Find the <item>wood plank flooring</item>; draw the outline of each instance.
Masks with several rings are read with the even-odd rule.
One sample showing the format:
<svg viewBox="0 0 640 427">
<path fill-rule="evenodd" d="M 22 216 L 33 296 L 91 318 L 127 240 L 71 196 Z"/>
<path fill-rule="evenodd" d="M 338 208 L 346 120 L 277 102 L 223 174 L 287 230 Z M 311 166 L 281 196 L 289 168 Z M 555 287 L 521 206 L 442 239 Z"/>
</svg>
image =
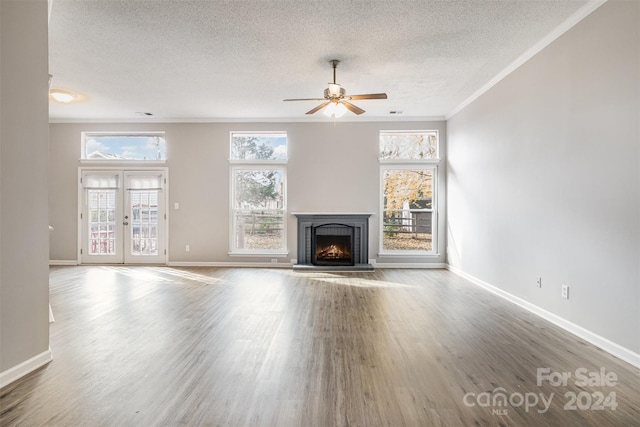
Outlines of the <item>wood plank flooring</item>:
<svg viewBox="0 0 640 427">
<path fill-rule="evenodd" d="M 369 273 L 322 273 L 261 269 L 78 266 L 50 268 L 51 302 L 56 321 L 51 326 L 51 345 L 54 361 L 0 391 L 0 426 L 488 426 L 640 426 L 640 370 L 445 270 L 379 270 Z M 614 385 L 581 385 L 575 375 L 581 367 L 587 373 L 612 372 L 618 377 Z M 550 373 L 571 373 L 566 385 L 537 384 L 537 368 L 550 368 Z M 577 398 L 572 410 L 571 397 Z"/>
</svg>

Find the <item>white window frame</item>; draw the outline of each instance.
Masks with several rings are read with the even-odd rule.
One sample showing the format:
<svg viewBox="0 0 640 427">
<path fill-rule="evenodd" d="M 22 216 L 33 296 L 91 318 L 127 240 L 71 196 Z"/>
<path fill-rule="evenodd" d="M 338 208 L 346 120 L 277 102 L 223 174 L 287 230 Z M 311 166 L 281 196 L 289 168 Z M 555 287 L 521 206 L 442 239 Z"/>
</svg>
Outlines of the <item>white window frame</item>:
<svg viewBox="0 0 640 427">
<path fill-rule="evenodd" d="M 229 216 L 229 250 L 228 254 L 232 256 L 285 257 L 289 255 L 287 232 L 288 225 L 287 214 L 288 205 L 287 200 L 287 165 L 288 159 L 232 159 L 231 156 L 234 135 L 284 135 L 287 139 L 287 151 L 289 142 L 287 132 L 283 131 L 231 131 L 229 139 L 229 158 L 230 170 L 229 181 L 230 185 Z M 241 249 L 236 247 L 235 200 L 235 175 L 238 170 L 270 170 L 279 171 L 283 173 L 282 191 L 283 205 L 282 209 L 283 223 L 283 247 L 278 249 Z"/>
<path fill-rule="evenodd" d="M 266 131 L 262 132 L 256 131 L 230 131 L 229 148 L 229 160 L 230 164 L 267 164 L 280 165 L 287 164 L 288 156 L 288 136 L 286 131 Z M 287 140 L 287 155 L 285 159 L 233 159 L 231 155 L 233 147 L 233 139 L 234 135 L 250 136 L 253 135 L 257 136 L 274 135 L 283 135 Z"/>
<path fill-rule="evenodd" d="M 379 130 L 379 137 L 386 133 L 397 134 L 409 134 L 430 133 L 434 133 L 436 137 L 436 154 L 434 158 L 418 159 L 383 159 L 379 157 L 380 163 L 399 164 L 440 164 L 440 136 L 438 130 Z"/>
<path fill-rule="evenodd" d="M 438 249 L 438 242 L 439 236 L 438 232 L 439 216 L 438 202 L 440 189 L 438 176 L 440 160 L 439 156 L 440 150 L 440 143 L 439 132 L 436 130 L 380 130 L 379 135 L 386 133 L 395 133 L 393 134 L 405 133 L 410 134 L 427 132 L 436 134 L 436 158 L 430 159 L 383 159 L 379 158 L 380 165 L 379 186 L 379 195 L 380 199 L 379 206 L 379 248 L 378 255 L 386 257 L 435 257 L 439 256 Z M 383 245 L 384 235 L 384 173 L 389 170 L 431 170 L 433 179 L 433 190 L 432 205 L 431 209 L 424 211 L 432 213 L 432 235 L 431 250 L 419 250 L 385 249 Z"/>
<path fill-rule="evenodd" d="M 162 165 L 166 164 L 169 156 L 169 145 L 165 131 L 144 131 L 138 132 L 116 131 L 109 132 L 91 131 L 81 131 L 80 158 L 80 164 L 87 164 L 101 165 L 120 164 L 130 165 L 139 164 L 147 166 L 155 164 Z M 108 137 L 160 137 L 164 138 L 165 144 L 165 159 L 153 159 L 149 160 L 139 159 L 89 159 L 85 158 L 86 152 L 86 143 L 88 138 L 95 137 L 103 137 Z"/>
</svg>

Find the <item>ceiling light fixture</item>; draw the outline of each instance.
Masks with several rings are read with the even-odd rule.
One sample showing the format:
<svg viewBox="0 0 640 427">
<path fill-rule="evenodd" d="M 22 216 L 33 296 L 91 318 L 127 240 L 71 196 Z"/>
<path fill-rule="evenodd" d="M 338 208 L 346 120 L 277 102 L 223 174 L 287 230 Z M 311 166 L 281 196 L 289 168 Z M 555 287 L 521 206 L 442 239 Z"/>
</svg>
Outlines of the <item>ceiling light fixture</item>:
<svg viewBox="0 0 640 427">
<path fill-rule="evenodd" d="M 56 101 L 62 103 L 70 103 L 74 101 L 78 96 L 73 92 L 61 89 L 51 89 L 49 93 L 52 98 Z"/>
<path fill-rule="evenodd" d="M 322 101 L 322 103 L 306 113 L 307 115 L 316 113 L 321 110 L 328 117 L 334 117 L 338 118 L 343 116 L 348 110 L 358 115 L 362 114 L 366 111 L 348 101 L 356 100 L 375 99 L 387 99 L 386 93 L 365 94 L 353 95 L 346 95 L 346 90 L 336 83 L 336 69 L 340 61 L 335 59 L 330 61 L 333 71 L 333 82 L 330 82 L 324 92 L 323 98 L 307 98 L 285 99 L 283 101 Z"/>
<path fill-rule="evenodd" d="M 334 83 L 329 83 L 328 86 L 328 93 L 330 97 L 338 97 L 343 96 L 345 95 L 345 91 L 341 86 L 341 85 Z"/>
<path fill-rule="evenodd" d="M 339 102 L 331 102 L 324 108 L 323 114 L 328 117 L 340 118 L 346 113 L 347 109 L 343 103 Z"/>
</svg>

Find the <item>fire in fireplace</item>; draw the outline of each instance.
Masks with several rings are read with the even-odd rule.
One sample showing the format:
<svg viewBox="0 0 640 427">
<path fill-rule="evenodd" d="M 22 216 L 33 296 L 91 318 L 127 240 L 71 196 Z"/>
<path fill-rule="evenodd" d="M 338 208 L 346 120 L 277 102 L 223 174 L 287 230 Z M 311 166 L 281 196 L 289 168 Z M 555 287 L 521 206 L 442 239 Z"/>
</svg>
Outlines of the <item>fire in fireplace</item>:
<svg viewBox="0 0 640 427">
<path fill-rule="evenodd" d="M 351 266 L 355 265 L 355 259 L 353 255 L 354 236 L 353 227 L 341 224 L 330 224 L 321 226 L 314 227 L 312 233 L 312 264 L 317 265 Z"/>
</svg>

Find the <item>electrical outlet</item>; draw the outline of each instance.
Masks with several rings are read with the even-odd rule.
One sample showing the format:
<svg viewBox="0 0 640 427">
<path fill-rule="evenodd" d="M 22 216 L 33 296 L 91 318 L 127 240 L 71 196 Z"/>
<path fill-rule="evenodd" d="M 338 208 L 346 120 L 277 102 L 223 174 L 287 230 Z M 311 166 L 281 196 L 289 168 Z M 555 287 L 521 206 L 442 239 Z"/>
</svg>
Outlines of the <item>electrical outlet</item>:
<svg viewBox="0 0 640 427">
<path fill-rule="evenodd" d="M 569 286 L 563 284 L 562 287 L 561 292 L 561 296 L 566 299 L 569 299 Z"/>
<path fill-rule="evenodd" d="M 190 252 L 190 245 L 186 244 L 188 245 L 185 245 L 185 250 L 186 252 Z"/>
<path fill-rule="evenodd" d="M 536 286 L 539 288 L 541 288 L 542 284 L 542 279 L 541 277 L 537 277 L 536 282 Z"/>
</svg>

